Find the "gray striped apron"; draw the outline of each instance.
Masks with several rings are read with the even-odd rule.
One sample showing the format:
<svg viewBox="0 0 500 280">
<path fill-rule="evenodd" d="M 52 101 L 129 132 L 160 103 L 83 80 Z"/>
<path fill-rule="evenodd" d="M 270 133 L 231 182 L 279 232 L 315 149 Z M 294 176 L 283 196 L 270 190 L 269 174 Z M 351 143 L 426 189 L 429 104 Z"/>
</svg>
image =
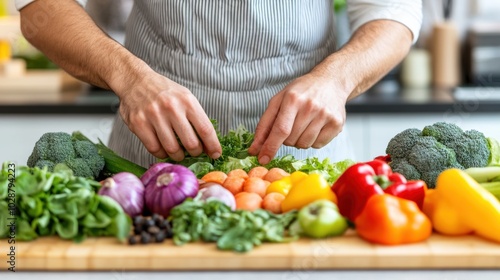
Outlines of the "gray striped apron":
<svg viewBox="0 0 500 280">
<path fill-rule="evenodd" d="M 191 90 L 203 107 L 209 117 L 218 121 L 222 134 L 241 125 L 253 132 L 271 97 L 296 78 L 307 73 L 327 56 L 335 51 L 335 43 L 332 0 L 300 0 L 280 1 L 258 0 L 136 0 L 127 24 L 125 47 L 150 65 L 154 70 Z M 121 155 L 146 167 L 157 160 L 144 147 L 136 136 L 131 133 L 121 118 L 117 115 L 109 143 L 110 147 Z M 277 155 L 291 154 L 298 158 L 314 156 L 321 158 L 330 157 L 333 161 L 353 157 L 344 131 L 328 145 L 321 149 L 298 149 L 282 145 Z"/>
</svg>

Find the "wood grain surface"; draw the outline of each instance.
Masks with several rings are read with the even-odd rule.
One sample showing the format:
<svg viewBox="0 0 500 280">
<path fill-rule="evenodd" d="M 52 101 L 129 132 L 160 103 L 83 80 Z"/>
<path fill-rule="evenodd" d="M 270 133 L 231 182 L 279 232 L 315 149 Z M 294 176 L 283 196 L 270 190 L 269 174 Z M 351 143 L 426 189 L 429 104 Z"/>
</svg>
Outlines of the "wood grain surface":
<svg viewBox="0 0 500 280">
<path fill-rule="evenodd" d="M 15 247 L 16 271 L 84 271 L 115 270 L 119 271 L 168 270 L 178 271 L 185 270 L 311 270 L 338 269 L 423 269 L 446 268 L 500 268 L 500 245 L 475 236 L 449 237 L 435 234 L 425 242 L 410 245 L 388 246 L 373 245 L 362 240 L 352 233 L 342 237 L 319 240 L 311 240 L 305 239 L 285 244 L 265 244 L 248 253 L 243 254 L 216 250 L 215 244 L 205 244 L 199 243 L 182 246 L 174 246 L 170 241 L 161 244 L 133 245 L 122 244 L 112 238 L 90 238 L 79 244 L 63 240 L 56 237 L 42 238 L 32 242 L 16 242 Z M 9 267 L 7 254 L 10 246 L 6 240 L 0 240 L 0 269 L 5 270 Z"/>
</svg>

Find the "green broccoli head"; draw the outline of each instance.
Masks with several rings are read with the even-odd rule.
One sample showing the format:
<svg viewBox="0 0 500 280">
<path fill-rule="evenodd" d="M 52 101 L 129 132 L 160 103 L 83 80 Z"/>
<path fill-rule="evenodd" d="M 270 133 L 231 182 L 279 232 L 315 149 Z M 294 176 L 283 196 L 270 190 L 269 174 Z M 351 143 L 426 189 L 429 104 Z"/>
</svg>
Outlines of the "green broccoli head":
<svg viewBox="0 0 500 280">
<path fill-rule="evenodd" d="M 407 157 L 411 149 L 415 144 L 417 140 L 421 137 L 421 130 L 414 128 L 410 128 L 412 129 L 407 129 L 401 132 L 396 135 L 390 140 L 386 149 L 386 153 L 392 157 L 390 158 L 403 158 Z"/>
<path fill-rule="evenodd" d="M 61 162 L 63 162 L 68 159 L 76 157 L 71 138 L 69 134 L 62 132 L 55 132 L 53 133 L 47 133 L 43 134 L 41 138 L 36 142 L 32 153 L 28 160 L 28 166 L 32 167 L 36 165 L 38 161 L 43 160 L 51 161 L 55 164 Z"/>
<path fill-rule="evenodd" d="M 75 176 L 91 178 L 97 178 L 99 174 L 104 167 L 105 163 L 103 157 L 99 154 L 97 149 L 94 144 L 89 141 L 74 140 L 70 134 L 62 132 L 50 132 L 43 135 L 36 143 L 32 153 L 28 159 L 27 164 L 30 168 L 36 166 L 42 168 L 46 165 L 49 171 L 53 171 L 55 165 L 62 163 L 66 164 L 73 172 Z"/>
<path fill-rule="evenodd" d="M 407 129 L 393 137 L 388 144 L 386 151 L 391 157 L 392 162 L 390 164 L 394 171 L 402 174 L 409 179 L 421 179 L 425 181 L 430 188 L 434 187 L 437 176 L 443 171 L 450 168 L 456 168 L 463 169 L 473 167 L 482 167 L 488 165 L 492 161 L 491 142 L 480 132 L 473 130 L 465 131 L 455 124 L 443 122 L 439 122 L 432 125 L 427 126 L 421 131 L 417 129 Z"/>
</svg>

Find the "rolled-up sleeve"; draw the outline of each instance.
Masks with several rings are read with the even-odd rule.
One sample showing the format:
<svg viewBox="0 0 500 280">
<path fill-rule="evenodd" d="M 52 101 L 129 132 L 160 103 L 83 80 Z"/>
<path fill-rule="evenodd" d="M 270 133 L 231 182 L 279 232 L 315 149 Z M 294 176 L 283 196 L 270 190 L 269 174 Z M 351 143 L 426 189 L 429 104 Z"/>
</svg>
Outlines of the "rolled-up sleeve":
<svg viewBox="0 0 500 280">
<path fill-rule="evenodd" d="M 15 6 L 17 10 L 20 10 L 29 4 L 35 1 L 36 0 L 15 0 Z M 77 1 L 81 6 L 85 6 L 85 5 L 87 1 L 88 0 L 74 0 Z"/>
<path fill-rule="evenodd" d="M 370 21 L 382 19 L 392 20 L 400 23 L 406 26 L 413 33 L 413 44 L 417 41 L 422 22 L 422 0 L 416 0 L 348 0 L 347 3 L 347 10 L 350 24 L 351 32 L 355 31 L 364 24 Z"/>
</svg>

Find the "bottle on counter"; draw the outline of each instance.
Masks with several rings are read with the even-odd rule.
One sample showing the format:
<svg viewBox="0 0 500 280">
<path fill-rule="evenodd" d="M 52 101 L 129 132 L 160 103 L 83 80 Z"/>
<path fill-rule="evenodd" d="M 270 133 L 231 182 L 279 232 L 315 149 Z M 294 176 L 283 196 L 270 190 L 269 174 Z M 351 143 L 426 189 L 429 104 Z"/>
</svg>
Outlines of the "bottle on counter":
<svg viewBox="0 0 500 280">
<path fill-rule="evenodd" d="M 431 84 L 431 60 L 429 52 L 425 49 L 421 48 L 412 48 L 402 63 L 400 75 L 401 75 L 401 81 L 404 88 L 428 88 Z"/>
<path fill-rule="evenodd" d="M 448 89 L 457 87 L 460 83 L 460 72 L 461 67 L 460 54 L 460 42 L 458 28 L 451 18 L 453 0 L 443 0 L 443 18 L 435 23 L 433 26 L 430 41 L 430 46 L 433 78 L 432 80 L 434 87 L 439 88 Z"/>
</svg>

